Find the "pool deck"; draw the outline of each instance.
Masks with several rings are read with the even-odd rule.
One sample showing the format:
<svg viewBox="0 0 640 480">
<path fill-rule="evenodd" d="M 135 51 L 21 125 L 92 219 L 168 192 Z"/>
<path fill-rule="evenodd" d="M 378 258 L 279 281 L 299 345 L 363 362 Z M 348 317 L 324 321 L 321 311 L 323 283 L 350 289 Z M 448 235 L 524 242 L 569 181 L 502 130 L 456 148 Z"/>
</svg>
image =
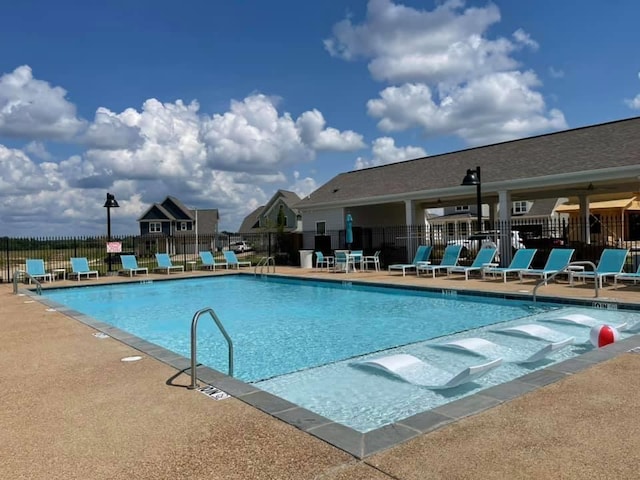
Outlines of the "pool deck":
<svg viewBox="0 0 640 480">
<path fill-rule="evenodd" d="M 0 284 L 0 426 L 0 479 L 278 479 L 359 480 L 560 478 L 565 479 L 637 479 L 640 456 L 640 354 L 620 353 L 607 360 L 564 374 L 563 378 L 512 399 L 489 405 L 480 413 L 456 420 L 427 433 L 418 433 L 398 445 L 358 458 L 236 398 L 217 401 L 187 388 L 190 376 L 113 338 L 99 339 L 93 335 L 97 331 L 59 311 L 48 311 L 48 306 L 30 296 L 14 295 L 11 284 Z M 460 289 L 530 295 L 534 282 L 465 280 L 459 276 L 432 278 L 370 272 L 343 274 L 279 267 L 276 274 L 390 284 L 415 285 L 449 290 Z M 593 298 L 593 287 L 560 283 L 539 288 L 538 295 L 567 298 Z M 598 300 L 640 303 L 640 286 L 605 287 Z M 167 279 L 167 275 L 151 274 L 147 277 L 109 277 L 79 282 L 84 286 L 97 283 Z M 197 271 L 171 275 L 171 278 L 209 274 Z M 58 281 L 44 286 L 78 285 L 77 281 Z M 121 358 L 141 354 L 140 362 L 122 362 Z M 627 339 L 627 350 L 640 345 L 640 340 Z"/>
</svg>

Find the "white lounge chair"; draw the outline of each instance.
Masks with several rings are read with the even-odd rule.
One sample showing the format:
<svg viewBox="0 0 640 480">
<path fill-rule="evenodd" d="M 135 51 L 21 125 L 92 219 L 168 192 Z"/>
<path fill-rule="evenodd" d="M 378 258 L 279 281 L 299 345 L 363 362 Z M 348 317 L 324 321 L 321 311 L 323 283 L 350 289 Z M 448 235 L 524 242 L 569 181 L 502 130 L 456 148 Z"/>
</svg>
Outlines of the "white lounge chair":
<svg viewBox="0 0 640 480">
<path fill-rule="evenodd" d="M 497 333 L 533 338 L 553 342 L 563 341 L 568 337 L 561 332 L 549 328 L 543 325 L 533 324 L 525 324 L 517 326 L 494 330 Z"/>
<path fill-rule="evenodd" d="M 590 316 L 577 313 L 579 314 L 569 314 L 558 317 L 542 318 L 538 320 L 551 323 L 568 324 L 587 327 L 590 328 L 594 326 L 602 324 L 607 322 L 597 319 Z M 627 322 L 614 325 L 618 330 L 623 330 L 627 327 Z"/>
<path fill-rule="evenodd" d="M 453 388 L 472 381 L 484 375 L 502 364 L 502 359 L 498 358 L 482 364 L 467 367 L 458 373 L 454 374 L 427 363 L 412 355 L 406 354 L 395 354 L 387 356 L 357 362 L 355 365 L 376 368 L 391 374 L 407 382 L 435 390 Z"/>
<path fill-rule="evenodd" d="M 494 357 L 499 356 L 504 359 L 509 357 L 509 348 L 481 338 L 473 337 L 471 338 L 466 338 L 444 343 L 431 345 L 433 347 L 448 348 L 461 350 L 485 357 Z M 523 358 L 514 358 L 513 363 L 533 363 L 542 360 L 552 353 L 569 346 L 574 343 L 574 337 L 567 337 L 565 340 L 547 344 L 527 356 Z"/>
</svg>

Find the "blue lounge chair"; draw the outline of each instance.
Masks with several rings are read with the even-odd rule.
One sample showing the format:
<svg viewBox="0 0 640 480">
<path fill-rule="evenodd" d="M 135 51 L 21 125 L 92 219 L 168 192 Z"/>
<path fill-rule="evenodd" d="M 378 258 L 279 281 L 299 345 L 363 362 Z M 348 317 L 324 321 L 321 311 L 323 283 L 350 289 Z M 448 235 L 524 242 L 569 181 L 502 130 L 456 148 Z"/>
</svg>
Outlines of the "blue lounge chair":
<svg viewBox="0 0 640 480">
<path fill-rule="evenodd" d="M 401 270 L 404 277 L 407 270 L 416 269 L 419 264 L 426 264 L 431 254 L 432 246 L 420 245 L 417 250 L 412 262 L 407 264 L 393 264 L 388 266 L 389 274 L 393 270 Z"/>
<path fill-rule="evenodd" d="M 511 262 L 508 267 L 488 267 L 482 270 L 483 280 L 487 274 L 491 274 L 495 277 L 497 274 L 501 274 L 503 278 L 503 282 L 507 282 L 507 275 L 510 273 L 519 273 L 520 271 L 529 269 L 532 261 L 538 249 L 532 248 L 534 249 L 521 249 L 517 250 Z"/>
<path fill-rule="evenodd" d="M 201 268 L 206 269 L 215 270 L 216 266 L 220 267 L 225 266 L 223 267 L 228 268 L 228 264 L 225 262 L 217 262 L 212 252 L 208 251 L 199 251 L 199 255 L 202 262 Z"/>
<path fill-rule="evenodd" d="M 162 271 L 167 274 L 170 274 L 173 270 L 180 271 L 184 272 L 184 266 L 180 265 L 173 265 L 171 259 L 167 253 L 155 253 L 157 263 L 157 267 L 154 267 L 154 271 Z"/>
<path fill-rule="evenodd" d="M 120 257 L 122 268 L 118 273 L 124 275 L 132 276 L 141 273 L 148 274 L 148 267 L 139 267 L 135 255 L 121 255 Z"/>
<path fill-rule="evenodd" d="M 602 253 L 595 271 L 570 271 L 570 285 L 574 286 L 574 279 L 582 279 L 586 281 L 588 279 L 593 279 L 598 282 L 599 287 L 602 288 L 604 280 L 609 276 L 615 278 L 616 275 L 622 273 L 629 249 L 604 249 Z"/>
<path fill-rule="evenodd" d="M 73 257 L 69 260 L 71 261 L 72 271 L 67 275 L 70 280 L 73 276 L 79 281 L 83 276 L 88 279 L 94 276 L 98 278 L 99 274 L 97 270 L 91 270 L 89 266 L 88 261 L 86 257 Z"/>
<path fill-rule="evenodd" d="M 464 273 L 465 277 L 465 280 L 468 280 L 470 272 L 476 271 L 480 271 L 490 265 L 493 261 L 497 252 L 497 248 L 493 247 L 484 247 L 479 250 L 471 266 L 455 266 L 447 268 L 447 275 L 454 273 Z"/>
<path fill-rule="evenodd" d="M 435 278 L 437 272 L 441 270 L 448 270 L 449 268 L 457 266 L 458 260 L 463 247 L 462 245 L 448 245 L 445 249 L 441 263 L 437 265 L 425 264 L 421 264 L 416 268 L 417 276 L 420 276 L 420 272 L 432 273 L 433 278 Z"/>
<path fill-rule="evenodd" d="M 618 274 L 614 276 L 614 285 L 617 287 L 618 280 L 624 281 L 627 280 L 633 280 L 635 286 L 636 282 L 640 280 L 640 264 L 639 262 L 637 270 L 634 272 L 623 272 Z"/>
<path fill-rule="evenodd" d="M 46 272 L 45 267 L 44 261 L 41 259 L 26 259 L 26 271 L 28 275 L 27 278 L 30 284 L 32 279 L 38 280 L 41 279 L 51 282 L 52 281 L 52 277 L 51 273 Z"/>
<path fill-rule="evenodd" d="M 571 259 L 574 253 L 574 249 L 567 249 L 555 248 L 551 250 L 545 266 L 541 269 L 530 269 L 522 270 L 518 272 L 521 283 L 524 276 L 535 276 L 540 277 L 544 280 L 545 286 L 547 283 L 548 277 L 561 270 L 571 262 Z"/>
<path fill-rule="evenodd" d="M 235 252 L 228 250 L 229 251 L 224 251 L 224 255 L 227 263 L 229 267 L 238 269 L 242 266 L 251 266 L 251 261 L 240 261 L 237 257 Z"/>
</svg>

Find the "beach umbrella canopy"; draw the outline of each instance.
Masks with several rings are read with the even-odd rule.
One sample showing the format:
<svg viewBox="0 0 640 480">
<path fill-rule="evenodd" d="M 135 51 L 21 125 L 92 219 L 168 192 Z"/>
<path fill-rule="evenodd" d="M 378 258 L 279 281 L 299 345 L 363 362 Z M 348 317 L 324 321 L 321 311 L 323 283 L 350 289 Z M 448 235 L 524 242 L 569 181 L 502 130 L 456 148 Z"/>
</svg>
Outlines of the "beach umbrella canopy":
<svg viewBox="0 0 640 480">
<path fill-rule="evenodd" d="M 346 217 L 346 226 L 345 239 L 345 243 L 349 245 L 354 242 L 353 241 L 353 220 L 351 214 L 347 214 Z"/>
</svg>

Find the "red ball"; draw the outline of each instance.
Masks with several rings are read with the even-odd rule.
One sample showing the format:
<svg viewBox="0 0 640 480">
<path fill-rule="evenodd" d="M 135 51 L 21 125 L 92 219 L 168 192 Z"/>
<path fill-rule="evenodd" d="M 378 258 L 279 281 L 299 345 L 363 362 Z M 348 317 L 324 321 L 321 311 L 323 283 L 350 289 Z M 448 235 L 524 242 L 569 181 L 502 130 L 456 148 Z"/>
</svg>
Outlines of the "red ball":
<svg viewBox="0 0 640 480">
<path fill-rule="evenodd" d="M 590 332 L 590 340 L 592 345 L 599 348 L 615 342 L 619 339 L 619 332 L 615 327 L 604 324 L 593 326 Z"/>
</svg>

